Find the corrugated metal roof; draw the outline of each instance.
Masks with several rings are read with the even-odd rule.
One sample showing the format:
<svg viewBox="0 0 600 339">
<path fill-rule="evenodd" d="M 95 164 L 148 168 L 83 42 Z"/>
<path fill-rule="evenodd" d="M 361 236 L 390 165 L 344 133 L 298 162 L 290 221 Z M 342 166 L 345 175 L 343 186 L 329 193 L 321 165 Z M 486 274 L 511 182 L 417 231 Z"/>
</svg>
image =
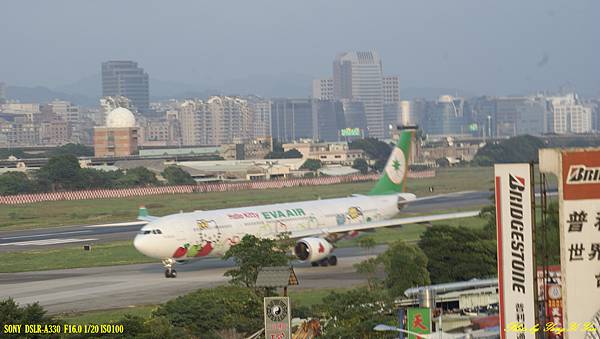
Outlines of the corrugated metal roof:
<svg viewBox="0 0 600 339">
<path fill-rule="evenodd" d="M 282 266 L 277 266 L 275 267 L 266 267 L 262 268 L 258 274 L 257 279 L 255 285 L 257 287 L 283 287 L 293 285 L 298 285 L 298 281 L 292 267 Z"/>
</svg>

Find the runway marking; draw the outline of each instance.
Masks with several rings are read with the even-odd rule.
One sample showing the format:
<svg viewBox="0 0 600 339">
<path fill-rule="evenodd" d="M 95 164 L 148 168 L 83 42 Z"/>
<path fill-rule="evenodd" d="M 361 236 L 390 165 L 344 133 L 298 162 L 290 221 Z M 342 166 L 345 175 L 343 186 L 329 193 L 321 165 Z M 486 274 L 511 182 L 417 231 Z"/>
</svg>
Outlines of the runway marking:
<svg viewBox="0 0 600 339">
<path fill-rule="evenodd" d="M 54 238 L 56 239 L 51 239 L 37 240 L 17 242 L 6 243 L 0 244 L 0 246 L 38 246 L 58 244 L 79 242 L 92 241 L 99 240 L 95 238 L 78 239 L 76 238 Z"/>
<path fill-rule="evenodd" d="M 47 236 L 62 235 L 67 234 L 84 233 L 88 233 L 93 232 L 90 230 L 85 230 L 81 231 L 75 231 L 63 232 L 51 233 L 35 235 L 19 236 L 0 238 L 0 240 L 18 239 L 25 238 L 30 238 Z"/>
</svg>

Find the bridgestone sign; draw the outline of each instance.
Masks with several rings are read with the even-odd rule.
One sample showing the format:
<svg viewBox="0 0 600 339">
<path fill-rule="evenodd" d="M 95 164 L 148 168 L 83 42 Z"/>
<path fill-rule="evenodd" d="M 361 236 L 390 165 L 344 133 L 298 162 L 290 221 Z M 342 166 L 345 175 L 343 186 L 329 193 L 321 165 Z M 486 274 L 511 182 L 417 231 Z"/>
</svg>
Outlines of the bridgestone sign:
<svg viewBox="0 0 600 339">
<path fill-rule="evenodd" d="M 555 174 L 558 178 L 561 267 L 563 323 L 571 329 L 564 333 L 566 339 L 600 338 L 600 148 L 588 149 L 567 150 L 549 149 L 540 151 L 540 171 Z"/>
<path fill-rule="evenodd" d="M 537 324 L 535 302 L 536 294 L 533 235 L 532 187 L 531 165 L 527 164 L 502 164 L 495 166 L 495 188 L 498 255 L 499 300 L 500 306 L 500 333 L 502 338 L 526 339 L 534 339 L 536 334 L 526 331 L 515 331 L 516 327 L 528 329 L 532 328 Z"/>
</svg>

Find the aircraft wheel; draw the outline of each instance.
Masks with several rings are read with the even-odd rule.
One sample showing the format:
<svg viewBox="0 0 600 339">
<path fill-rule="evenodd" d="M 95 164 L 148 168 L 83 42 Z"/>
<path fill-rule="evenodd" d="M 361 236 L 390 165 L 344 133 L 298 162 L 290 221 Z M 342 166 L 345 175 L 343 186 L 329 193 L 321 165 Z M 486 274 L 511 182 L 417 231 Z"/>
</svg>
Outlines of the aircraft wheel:
<svg viewBox="0 0 600 339">
<path fill-rule="evenodd" d="M 171 278 L 176 278 L 177 276 L 177 271 L 173 269 L 172 271 L 171 269 Z"/>
<path fill-rule="evenodd" d="M 337 257 L 334 255 L 330 256 L 327 260 L 328 260 L 328 264 L 332 266 L 336 266 L 337 264 Z"/>
<path fill-rule="evenodd" d="M 326 259 L 323 259 L 319 261 L 319 265 L 322 267 L 325 267 L 329 265 L 328 258 L 324 258 Z"/>
<path fill-rule="evenodd" d="M 165 277 L 167 278 L 171 278 L 171 271 L 170 269 L 166 269 L 165 272 Z"/>
<path fill-rule="evenodd" d="M 320 266 L 319 265 L 319 263 L 317 262 L 311 262 L 311 266 L 314 267 Z"/>
</svg>

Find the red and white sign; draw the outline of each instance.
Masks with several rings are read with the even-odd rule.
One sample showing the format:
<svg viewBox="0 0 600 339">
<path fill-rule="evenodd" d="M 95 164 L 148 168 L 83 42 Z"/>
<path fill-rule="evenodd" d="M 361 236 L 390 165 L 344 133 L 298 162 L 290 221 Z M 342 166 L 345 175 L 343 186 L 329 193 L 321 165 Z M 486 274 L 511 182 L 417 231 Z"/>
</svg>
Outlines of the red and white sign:
<svg viewBox="0 0 600 339">
<path fill-rule="evenodd" d="M 585 330 L 586 323 L 600 323 L 600 149 L 583 149 L 570 151 L 562 151 L 560 160 L 561 178 L 559 195 L 561 199 L 560 206 L 560 229 L 562 280 L 563 285 L 562 292 L 564 319 L 565 324 L 577 323 L 580 327 L 578 331 L 567 332 L 566 336 L 570 339 L 582 339 L 593 333 L 592 338 L 598 338 L 600 334 L 600 327 L 593 331 Z"/>
<path fill-rule="evenodd" d="M 534 339 L 536 335 L 532 332 L 509 331 L 508 328 L 516 324 L 527 329 L 533 328 L 537 324 L 535 298 L 536 293 L 533 236 L 533 227 L 531 169 L 530 164 L 496 164 L 495 169 L 495 189 L 498 254 L 499 297 L 500 307 L 500 332 L 502 339 L 510 338 L 519 339 Z"/>
</svg>

